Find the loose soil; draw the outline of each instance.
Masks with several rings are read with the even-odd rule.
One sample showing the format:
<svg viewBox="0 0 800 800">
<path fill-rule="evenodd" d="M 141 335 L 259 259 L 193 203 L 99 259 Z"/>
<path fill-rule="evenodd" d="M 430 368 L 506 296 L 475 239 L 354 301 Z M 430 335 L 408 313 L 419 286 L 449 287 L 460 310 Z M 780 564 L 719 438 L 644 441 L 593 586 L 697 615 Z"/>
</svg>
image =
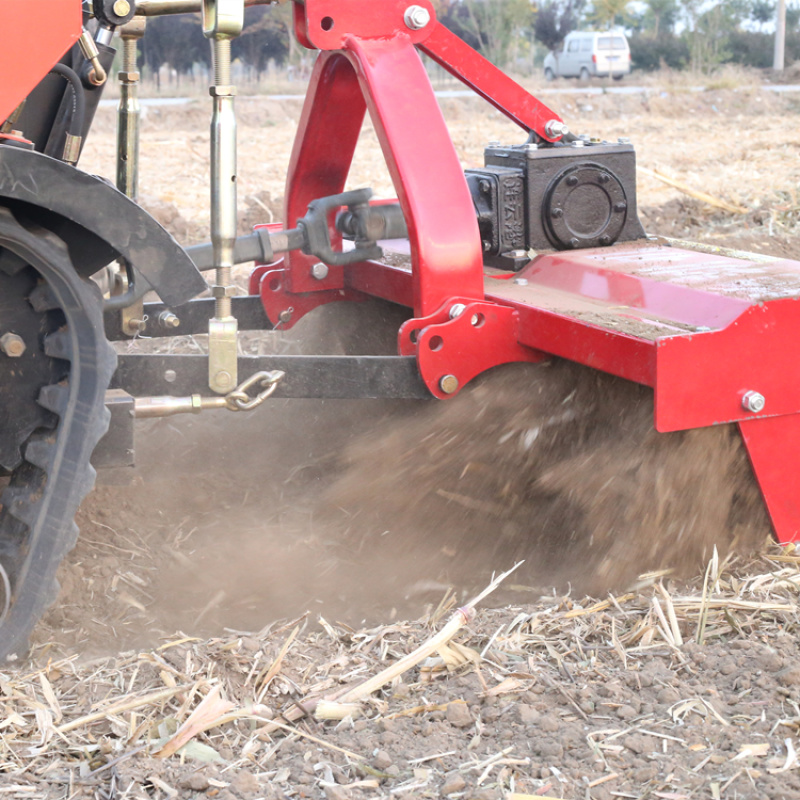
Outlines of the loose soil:
<svg viewBox="0 0 800 800">
<path fill-rule="evenodd" d="M 254 413 L 147 422 L 137 429 L 137 467 L 123 486 L 102 481 L 80 510 L 81 539 L 61 570 L 62 595 L 35 632 L 31 658 L 0 672 L 0 790 L 12 797 L 248 798 L 494 797 L 525 796 L 579 798 L 800 797 L 797 623 L 800 558 L 767 544 L 769 525 L 736 432 L 726 427 L 659 436 L 653 432 L 650 391 L 568 363 L 495 369 L 450 403 L 272 401 Z M 631 137 L 640 163 L 749 211 L 732 216 L 646 176 L 639 180 L 639 203 L 648 232 L 800 259 L 797 241 L 798 111 L 795 101 L 750 87 L 701 93 L 653 90 L 641 96 L 548 97 L 574 128 L 608 138 Z M 147 109 L 143 131 L 142 202 L 184 243 L 206 238 L 208 109 L 199 102 L 184 108 Z M 240 100 L 241 227 L 280 218 L 283 177 L 300 104 L 262 99 Z M 248 336 L 245 347 L 262 352 L 392 352 L 398 310 L 376 303 L 354 309 L 322 308 L 291 331 Z M 524 562 L 484 603 L 451 643 L 336 720 L 269 724 L 310 696 L 327 695 L 372 676 L 421 644 L 497 572 Z M 507 120 L 471 101 L 449 100 L 442 104 L 464 167 L 478 166 L 485 142 L 521 138 Z M 366 124 L 350 183 L 393 194 L 370 124 Z M 103 108 L 83 168 L 113 175 L 113 116 Z M 182 755 L 158 759 L 155 754 L 206 695 L 212 711 Z M 204 346 L 198 337 L 171 343 L 187 351 Z M 218 691 L 233 704 L 233 712 L 213 704 Z M 122 346 L 135 351 L 154 347 L 139 339 Z"/>
</svg>

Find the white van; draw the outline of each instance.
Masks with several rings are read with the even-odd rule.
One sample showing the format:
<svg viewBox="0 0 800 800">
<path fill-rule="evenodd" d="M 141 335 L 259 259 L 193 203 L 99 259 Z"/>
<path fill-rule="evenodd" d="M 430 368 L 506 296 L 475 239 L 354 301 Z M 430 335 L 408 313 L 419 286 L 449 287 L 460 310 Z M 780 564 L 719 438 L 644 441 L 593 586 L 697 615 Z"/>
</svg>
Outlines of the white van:
<svg viewBox="0 0 800 800">
<path fill-rule="evenodd" d="M 629 42 L 622 32 L 571 32 L 566 37 L 560 50 L 548 53 L 544 62 L 544 73 L 547 80 L 552 80 L 557 77 L 578 77 L 586 81 L 592 76 L 606 77 L 611 76 L 617 80 L 630 73 L 631 63 Z"/>
</svg>

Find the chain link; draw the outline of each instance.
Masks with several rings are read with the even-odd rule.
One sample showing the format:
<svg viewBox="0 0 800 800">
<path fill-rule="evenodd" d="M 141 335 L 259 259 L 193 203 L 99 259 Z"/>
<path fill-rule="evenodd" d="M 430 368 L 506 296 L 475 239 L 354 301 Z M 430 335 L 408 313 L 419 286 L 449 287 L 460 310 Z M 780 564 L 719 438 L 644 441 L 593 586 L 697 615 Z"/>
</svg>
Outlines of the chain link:
<svg viewBox="0 0 800 800">
<path fill-rule="evenodd" d="M 266 400 L 275 390 L 285 375 L 284 371 L 275 370 L 271 371 L 262 371 L 255 373 L 243 382 L 234 390 L 225 396 L 227 408 L 233 411 L 246 411 L 254 409 Z M 256 395 L 251 397 L 248 391 L 257 386 L 261 389 Z"/>
</svg>

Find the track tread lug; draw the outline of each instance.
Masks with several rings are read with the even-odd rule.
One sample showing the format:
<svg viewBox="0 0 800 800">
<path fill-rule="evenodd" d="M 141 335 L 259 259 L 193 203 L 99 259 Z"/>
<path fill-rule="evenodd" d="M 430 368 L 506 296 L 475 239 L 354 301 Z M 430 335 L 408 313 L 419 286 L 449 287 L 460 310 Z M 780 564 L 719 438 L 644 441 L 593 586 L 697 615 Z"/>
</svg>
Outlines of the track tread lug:
<svg viewBox="0 0 800 800">
<path fill-rule="evenodd" d="M 34 310 L 40 313 L 53 310 L 60 308 L 58 301 L 51 287 L 44 283 L 40 283 L 30 294 L 28 297 L 29 302 Z"/>
<path fill-rule="evenodd" d="M 64 384 L 54 384 L 43 387 L 40 391 L 37 402 L 46 409 L 62 417 L 69 403 L 70 395 L 68 386 Z"/>
<path fill-rule="evenodd" d="M 44 351 L 47 356 L 53 358 L 58 358 L 64 360 L 72 360 L 72 340 L 70 334 L 64 330 L 60 330 L 46 336 L 44 342 Z"/>
<path fill-rule="evenodd" d="M 45 471 L 49 469 L 54 447 L 56 443 L 55 438 L 52 434 L 47 435 L 41 434 L 37 434 L 26 443 L 24 456 L 25 460 L 37 467 Z"/>
</svg>

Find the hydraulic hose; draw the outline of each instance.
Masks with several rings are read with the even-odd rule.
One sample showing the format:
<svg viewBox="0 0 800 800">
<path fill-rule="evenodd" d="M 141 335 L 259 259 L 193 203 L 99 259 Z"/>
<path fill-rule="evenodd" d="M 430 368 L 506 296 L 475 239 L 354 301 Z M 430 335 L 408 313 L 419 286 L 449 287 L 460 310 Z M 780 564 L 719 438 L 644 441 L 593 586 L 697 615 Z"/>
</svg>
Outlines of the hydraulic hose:
<svg viewBox="0 0 800 800">
<path fill-rule="evenodd" d="M 50 73 L 59 75 L 68 81 L 72 88 L 73 108 L 69 126 L 69 134 L 75 137 L 81 137 L 84 125 L 86 104 L 85 91 L 80 79 L 75 71 L 69 67 L 61 63 L 57 63 L 51 68 Z"/>
</svg>

